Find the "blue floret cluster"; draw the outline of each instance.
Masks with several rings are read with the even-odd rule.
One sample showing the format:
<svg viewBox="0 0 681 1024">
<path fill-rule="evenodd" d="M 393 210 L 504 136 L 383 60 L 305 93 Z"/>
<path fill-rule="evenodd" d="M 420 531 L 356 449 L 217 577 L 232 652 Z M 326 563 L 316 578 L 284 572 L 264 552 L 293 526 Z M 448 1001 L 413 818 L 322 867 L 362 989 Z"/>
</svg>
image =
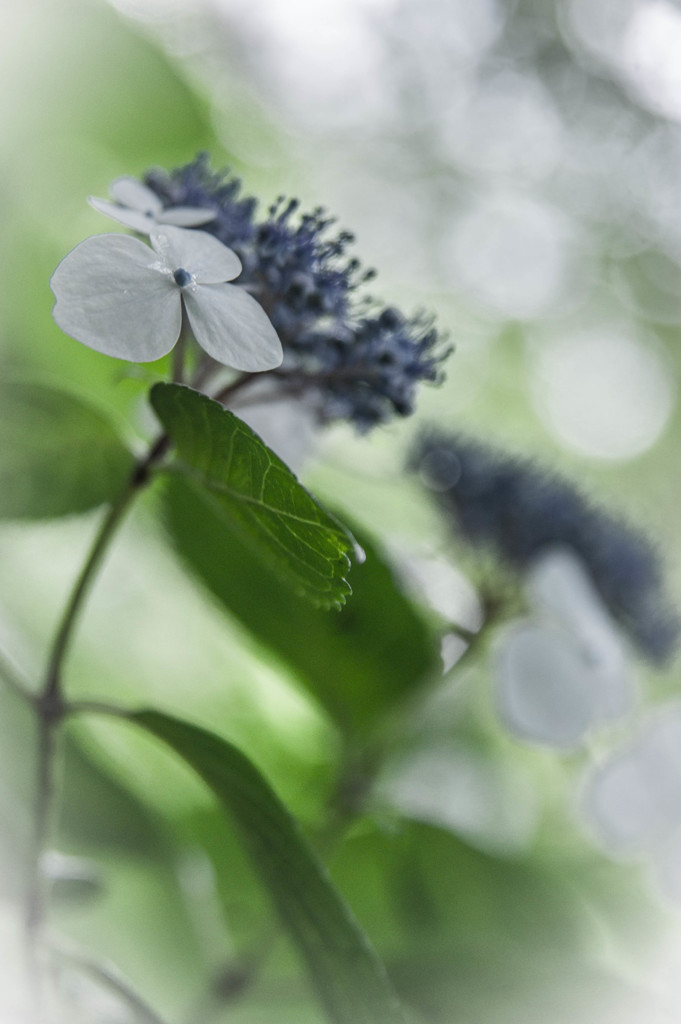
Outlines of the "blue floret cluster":
<svg viewBox="0 0 681 1024">
<path fill-rule="evenodd" d="M 644 537 L 583 497 L 570 483 L 530 462 L 462 437 L 432 432 L 420 439 L 411 463 L 447 512 L 452 515 L 455 528 L 473 545 L 490 547 L 509 565 L 522 571 L 546 548 L 566 545 L 580 557 L 609 611 L 644 655 L 655 663 L 664 663 L 671 655 L 678 642 L 680 623 L 669 607 L 664 591 L 661 567 L 656 553 Z"/>
<path fill-rule="evenodd" d="M 357 293 L 375 274 L 363 269 L 358 260 L 347 254 L 354 237 L 349 232 L 333 232 L 333 221 L 321 208 L 301 215 L 298 201 L 279 199 L 260 220 L 256 199 L 241 197 L 241 180 L 224 172 L 212 172 L 207 155 L 201 154 L 195 161 L 171 172 L 149 171 L 144 180 L 168 208 L 176 206 L 208 207 L 216 218 L 202 227 L 238 253 L 244 268 L 238 283 L 245 285 L 263 306 L 281 339 L 286 356 L 280 369 L 272 373 L 284 393 L 310 395 L 320 421 L 349 420 L 361 431 L 413 411 L 418 383 L 441 381 L 443 360 L 450 353 L 429 318 L 420 313 L 409 318 L 391 307 L 382 308 Z"/>
</svg>

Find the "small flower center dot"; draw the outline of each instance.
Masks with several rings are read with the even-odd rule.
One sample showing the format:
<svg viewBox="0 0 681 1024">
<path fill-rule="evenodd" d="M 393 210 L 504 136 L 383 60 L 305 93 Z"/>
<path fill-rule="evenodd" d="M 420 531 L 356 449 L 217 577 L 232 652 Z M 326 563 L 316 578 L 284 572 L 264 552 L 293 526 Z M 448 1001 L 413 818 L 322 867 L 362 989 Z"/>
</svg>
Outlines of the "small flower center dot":
<svg viewBox="0 0 681 1024">
<path fill-rule="evenodd" d="M 176 283 L 179 287 L 184 287 L 191 282 L 192 278 L 191 274 L 185 268 L 179 268 L 174 272 L 173 276 Z"/>
</svg>

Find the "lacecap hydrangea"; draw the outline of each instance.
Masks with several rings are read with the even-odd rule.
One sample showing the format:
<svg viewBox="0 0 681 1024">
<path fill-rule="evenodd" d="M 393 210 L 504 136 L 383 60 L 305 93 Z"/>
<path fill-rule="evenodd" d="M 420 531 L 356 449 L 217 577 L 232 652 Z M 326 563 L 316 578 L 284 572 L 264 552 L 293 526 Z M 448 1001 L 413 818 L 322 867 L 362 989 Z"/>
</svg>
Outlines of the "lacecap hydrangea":
<svg viewBox="0 0 681 1024">
<path fill-rule="evenodd" d="M 392 307 L 382 307 L 358 295 L 359 289 L 375 275 L 347 253 L 354 236 L 345 231 L 333 232 L 333 221 L 322 209 L 300 214 L 298 200 L 279 200 L 261 217 L 256 199 L 241 196 L 241 181 L 227 172 L 213 172 L 204 153 L 191 163 L 171 172 L 152 170 L 145 177 L 145 185 L 159 198 L 166 213 L 177 208 L 208 209 L 214 216 L 200 227 L 237 253 L 244 269 L 238 282 L 258 299 L 281 340 L 285 355 L 283 365 L 271 374 L 283 394 L 308 396 L 320 421 L 348 420 L 363 432 L 396 416 L 406 416 L 412 412 L 419 383 L 441 381 L 443 360 L 450 353 L 427 315 L 407 316 Z"/>
<path fill-rule="evenodd" d="M 461 535 L 473 545 L 489 547 L 510 566 L 526 572 L 543 552 L 556 547 L 567 548 L 580 558 L 607 609 L 641 651 L 652 662 L 663 663 L 671 656 L 679 638 L 679 620 L 670 608 L 664 592 L 662 571 L 657 553 L 643 536 L 588 500 L 567 481 L 525 459 L 521 459 L 460 436 L 432 431 L 418 440 L 411 462 Z"/>
</svg>

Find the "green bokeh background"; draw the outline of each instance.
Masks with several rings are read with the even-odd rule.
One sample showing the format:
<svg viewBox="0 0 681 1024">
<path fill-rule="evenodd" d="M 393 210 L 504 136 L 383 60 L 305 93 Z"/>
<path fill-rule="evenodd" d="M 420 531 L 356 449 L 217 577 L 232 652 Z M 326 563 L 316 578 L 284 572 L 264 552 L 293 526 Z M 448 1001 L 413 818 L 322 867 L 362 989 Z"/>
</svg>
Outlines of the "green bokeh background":
<svg viewBox="0 0 681 1024">
<path fill-rule="evenodd" d="M 448 719 L 426 718 L 408 740 L 417 746 L 458 737 L 502 766 L 527 778 L 537 801 L 539 825 L 531 843 L 509 852 L 490 851 L 460 834 L 380 815 L 359 822 L 331 860 L 331 872 L 384 957 L 418 1021 L 450 1024 L 562 1024 L 667 1020 L 653 983 L 656 950 L 669 948 L 678 918 L 653 895 L 639 867 L 612 863 L 591 847 L 576 822 L 572 789 L 584 762 L 526 748 L 502 732 L 494 719 L 486 664 L 466 673 L 463 702 Z M 203 148 L 244 177 L 246 191 L 269 199 L 291 189 L 310 207 L 318 201 L 319 181 L 303 157 L 315 140 L 292 140 L 250 78 L 258 50 L 224 62 L 219 105 L 207 85 L 211 73 L 166 55 L 157 34 L 102 2 L 12 2 L 0 10 L 0 370 L 4 381 L 35 379 L 69 388 L 111 412 L 138 451 L 153 429 L 143 397 L 159 366 L 136 374 L 65 337 L 51 320 L 50 275 L 60 258 L 86 235 L 108 229 L 84 199 L 105 193 L 114 176 L 184 163 Z M 280 938 L 253 994 L 225 1008 L 204 1003 L 211 977 L 269 927 L 269 911 L 235 838 L 198 782 L 151 742 L 118 724 L 100 723 L 71 729 L 64 767 L 58 849 L 88 859 L 100 882 L 78 896 L 68 886 L 56 909 L 57 924 L 70 938 L 115 963 L 168 1021 L 300 1024 L 321 1020 L 292 951 Z M 337 729 L 274 653 L 263 650 L 236 618 L 229 620 L 183 571 L 156 527 L 157 494 L 141 500 L 108 559 L 81 625 L 67 684 L 72 696 L 154 705 L 211 727 L 245 749 L 307 828 L 318 825 L 342 744 Z M 375 536 L 414 546 L 445 543 L 443 528 L 414 482 L 400 472 L 405 445 L 420 421 L 462 427 L 562 466 L 584 490 L 643 525 L 663 549 L 672 591 L 681 598 L 678 532 L 680 406 L 655 446 L 639 458 L 608 463 L 568 451 L 547 431 L 528 398 L 527 365 L 533 354 L 518 323 L 489 326 L 456 297 L 421 279 L 408 288 L 408 299 L 434 309 L 461 349 L 452 357 L 448 382 L 438 391 L 424 391 L 416 419 L 360 439 L 347 427 L 334 428 L 303 478 L 312 489 Z M 58 614 L 100 519 L 97 513 L 46 524 L 8 523 L 0 531 L 0 639 L 16 661 L 37 679 Z M 4 878 L 8 906 L 19 887 L 34 753 L 29 723 L 8 693 L 1 691 L 3 782 L 0 793 L 8 838 Z M 656 674 L 637 666 L 648 701 L 677 692 L 678 668 Z M 351 152 L 321 138 L 327 164 L 363 161 L 361 137 Z M 675 377 L 681 369 L 676 325 L 657 329 Z M 404 281 L 386 275 L 376 290 L 395 302 L 404 294 Z M 227 123 L 234 142 L 231 152 L 215 136 Z M 243 153 L 267 152 L 267 160 L 248 162 Z M 417 204 L 425 184 L 402 199 Z M 366 234 L 380 235 L 380 219 Z"/>
</svg>

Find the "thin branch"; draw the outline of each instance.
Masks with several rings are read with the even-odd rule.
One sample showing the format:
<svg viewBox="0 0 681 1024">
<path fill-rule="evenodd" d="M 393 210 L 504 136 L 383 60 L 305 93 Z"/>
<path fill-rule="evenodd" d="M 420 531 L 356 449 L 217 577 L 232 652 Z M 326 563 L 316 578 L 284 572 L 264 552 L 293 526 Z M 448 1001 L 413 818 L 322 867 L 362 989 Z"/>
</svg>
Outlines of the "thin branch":
<svg viewBox="0 0 681 1024">
<path fill-rule="evenodd" d="M 104 715 L 124 719 L 130 718 L 134 712 L 129 709 L 102 702 L 86 700 L 68 702 L 65 706 L 64 711 L 65 715 L 91 714 L 100 715 Z"/>
<path fill-rule="evenodd" d="M 471 630 L 457 623 L 448 622 L 446 628 L 446 634 L 458 637 L 469 647 L 476 642 L 479 636 L 480 630 Z"/>
<path fill-rule="evenodd" d="M 189 382 L 189 386 L 195 390 L 202 390 L 212 376 L 224 369 L 222 365 L 218 363 L 205 353 L 202 353 L 201 360 L 196 368 L 193 376 Z"/>
<path fill-rule="evenodd" d="M 29 864 L 30 869 L 25 919 L 27 946 L 27 962 L 34 1002 L 34 1016 L 40 1021 L 43 1008 L 41 979 L 40 938 L 46 915 L 46 889 L 41 867 L 42 856 L 49 839 L 51 820 L 55 799 L 55 763 L 58 728 L 64 716 L 72 710 L 64 698 L 61 679 L 63 665 L 69 651 L 84 604 L 111 541 L 136 495 L 150 480 L 152 467 L 162 459 L 170 446 L 170 439 L 163 433 L 152 445 L 147 455 L 137 463 L 124 490 L 110 508 L 102 522 L 88 556 L 75 582 L 61 619 L 49 654 L 44 684 L 41 691 L 30 698 L 38 716 L 38 754 L 34 832 Z M 80 706 L 83 710 L 88 702 L 82 702 Z M 114 713 L 112 708 L 107 707 L 107 713 Z M 101 713 L 105 706 L 96 708 Z"/>
<path fill-rule="evenodd" d="M 358 363 L 353 365 L 327 370 L 322 370 L 310 372 L 300 368 L 286 369 L 276 369 L 270 372 L 277 380 L 301 389 L 306 387 L 338 382 L 380 380 L 383 374 L 374 364 L 364 363 Z"/>
<path fill-rule="evenodd" d="M 111 507 L 101 526 L 87 559 L 75 584 L 58 628 L 49 658 L 44 690 L 40 699 L 46 712 L 58 715 L 61 710 L 61 686 L 60 677 L 62 664 L 67 654 L 82 607 L 109 545 L 137 493 L 146 486 L 150 479 L 150 470 L 164 457 L 171 445 L 169 437 L 162 433 L 152 445 L 146 456 L 137 463 L 125 489 Z"/>
<path fill-rule="evenodd" d="M 52 943 L 52 952 L 67 966 L 74 968 L 91 977 L 97 982 L 104 986 L 126 1003 L 133 1012 L 136 1020 L 143 1024 L 166 1024 L 153 1008 L 138 994 L 129 982 L 114 966 L 108 963 L 100 963 L 82 954 Z"/>
<path fill-rule="evenodd" d="M 243 373 L 229 384 L 224 387 L 212 396 L 214 400 L 224 404 L 236 393 L 249 384 L 258 379 L 263 375 L 255 373 Z"/>
<path fill-rule="evenodd" d="M 46 882 L 41 863 L 49 835 L 54 798 L 55 782 L 54 767 L 57 735 L 54 720 L 40 716 L 38 724 L 38 757 L 36 777 L 36 799 L 34 831 L 29 856 L 29 880 L 25 916 L 27 969 L 29 986 L 36 1021 L 41 1021 L 44 1002 L 43 996 L 44 974 L 40 953 L 40 935 L 45 915 L 46 893 Z"/>
<path fill-rule="evenodd" d="M 46 716 L 59 715 L 61 710 L 61 668 L 69 648 L 80 612 L 92 582 L 99 568 L 110 542 L 138 488 L 132 480 L 119 498 L 111 507 L 101 526 L 89 555 L 74 586 L 57 631 L 49 658 L 45 685 L 40 701 Z"/>
<path fill-rule="evenodd" d="M 65 715 L 79 713 L 97 713 L 125 717 L 131 713 L 104 703 L 81 701 L 70 704 L 63 698 L 62 673 L 85 602 L 111 542 L 135 497 L 149 483 L 152 468 L 162 460 L 171 446 L 171 439 L 163 432 L 152 445 L 146 456 L 137 463 L 124 490 L 110 507 L 101 524 L 85 562 L 75 582 L 60 621 L 49 653 L 44 683 L 41 691 L 34 695 L 27 692 L 12 669 L 0 660 L 0 672 L 12 688 L 30 701 L 38 716 L 38 754 L 34 832 L 30 861 L 29 889 L 25 917 L 29 976 L 34 1000 L 34 1017 L 40 1021 L 43 1010 L 41 948 L 41 937 L 46 915 L 46 890 L 40 862 L 48 842 L 55 799 L 55 760 L 58 728 Z M 216 394 L 215 399 L 224 403 L 258 376 L 253 374 L 242 374 Z M 173 365 L 176 381 L 183 378 L 183 354 L 181 349 Z"/>
</svg>

